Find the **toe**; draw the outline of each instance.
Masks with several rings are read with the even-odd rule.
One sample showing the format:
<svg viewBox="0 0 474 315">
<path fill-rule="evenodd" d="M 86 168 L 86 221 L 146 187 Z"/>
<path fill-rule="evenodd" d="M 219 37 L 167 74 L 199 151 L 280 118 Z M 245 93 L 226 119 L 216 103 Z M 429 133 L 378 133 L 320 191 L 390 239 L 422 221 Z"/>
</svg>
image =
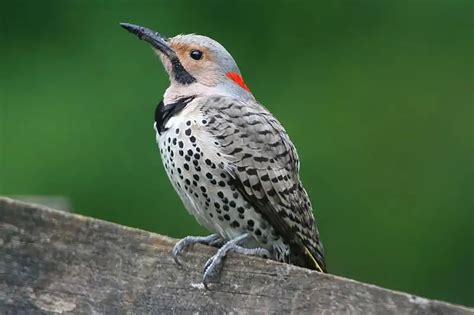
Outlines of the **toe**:
<svg viewBox="0 0 474 315">
<path fill-rule="evenodd" d="M 215 256 L 212 256 L 212 257 L 208 259 L 204 266 L 204 273 L 206 273 L 209 268 L 213 263 L 215 258 Z"/>
<path fill-rule="evenodd" d="M 223 261 L 222 257 L 216 254 L 207 261 L 204 268 L 203 283 L 206 288 L 207 288 L 208 284 L 215 281 L 219 275 L 220 273 Z"/>
<path fill-rule="evenodd" d="M 172 252 L 172 256 L 176 264 L 181 265 L 181 263 L 178 258 L 178 257 L 181 253 L 183 251 L 184 247 L 183 244 L 184 246 L 183 240 L 180 240 L 173 248 Z"/>
<path fill-rule="evenodd" d="M 208 287 L 208 286 L 212 281 L 213 283 L 217 275 L 213 262 L 211 262 L 205 269 L 203 276 L 202 282 L 207 289 Z"/>
<path fill-rule="evenodd" d="M 173 253 L 172 255 L 173 259 L 176 264 L 181 266 L 182 264 L 178 257 L 179 256 Z"/>
</svg>

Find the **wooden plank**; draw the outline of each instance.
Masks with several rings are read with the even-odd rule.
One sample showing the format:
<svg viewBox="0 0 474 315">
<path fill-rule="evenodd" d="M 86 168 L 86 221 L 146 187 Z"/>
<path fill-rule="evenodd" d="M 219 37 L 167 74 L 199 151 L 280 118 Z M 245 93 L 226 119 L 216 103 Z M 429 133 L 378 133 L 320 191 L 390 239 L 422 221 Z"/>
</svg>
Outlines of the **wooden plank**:
<svg viewBox="0 0 474 315">
<path fill-rule="evenodd" d="M 252 314 L 305 314 L 474 314 L 473 309 L 393 291 L 331 275 L 327 275 L 272 261 L 231 254 L 226 261 L 219 283 L 211 285 L 210 290 L 204 289 L 201 281 L 203 264 L 216 250 L 205 246 L 196 246 L 182 256 L 183 267 L 177 266 L 169 254 L 176 240 L 163 236 L 94 219 L 50 209 L 5 198 L 0 198 L 0 314 L 49 314 L 53 313 L 94 314 L 144 313 L 149 314 L 186 313 L 219 314 L 225 313 Z"/>
</svg>

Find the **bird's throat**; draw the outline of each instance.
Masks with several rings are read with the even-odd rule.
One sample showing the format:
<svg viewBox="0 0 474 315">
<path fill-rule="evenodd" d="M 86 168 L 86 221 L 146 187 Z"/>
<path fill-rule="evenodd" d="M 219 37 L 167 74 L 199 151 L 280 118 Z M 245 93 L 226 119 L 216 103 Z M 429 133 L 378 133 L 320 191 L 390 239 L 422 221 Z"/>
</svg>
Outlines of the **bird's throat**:
<svg viewBox="0 0 474 315">
<path fill-rule="evenodd" d="M 170 118 L 176 115 L 184 109 L 188 103 L 190 103 L 195 97 L 191 95 L 190 97 L 186 97 L 178 99 L 174 103 L 168 104 L 164 104 L 163 100 L 158 104 L 155 110 L 155 126 L 156 130 L 160 135 L 167 130 L 166 125 Z"/>
</svg>

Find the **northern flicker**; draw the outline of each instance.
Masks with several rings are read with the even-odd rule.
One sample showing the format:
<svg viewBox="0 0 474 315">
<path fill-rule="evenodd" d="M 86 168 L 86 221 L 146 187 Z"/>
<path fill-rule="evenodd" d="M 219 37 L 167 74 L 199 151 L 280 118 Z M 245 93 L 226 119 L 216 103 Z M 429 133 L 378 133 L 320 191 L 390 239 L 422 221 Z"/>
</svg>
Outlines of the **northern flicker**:
<svg viewBox="0 0 474 315">
<path fill-rule="evenodd" d="M 158 54 L 170 79 L 170 84 L 155 111 L 155 123 L 156 137 L 165 169 L 172 184 L 189 213 L 193 215 L 200 224 L 216 234 L 208 236 L 188 236 L 178 242 L 171 253 L 178 264 L 178 255 L 188 246 L 198 243 L 219 247 L 217 253 L 209 259 L 204 268 L 203 282 L 206 286 L 218 276 L 227 252 L 233 252 L 264 257 L 324 272 L 326 268 L 323 248 L 314 219 L 311 203 L 299 177 L 300 163 L 296 150 L 287 133 L 278 120 L 263 106 L 257 102 L 245 83 L 233 58 L 223 46 L 211 38 L 198 35 L 178 35 L 169 39 L 147 28 L 122 22 L 122 27 L 150 44 Z"/>
</svg>

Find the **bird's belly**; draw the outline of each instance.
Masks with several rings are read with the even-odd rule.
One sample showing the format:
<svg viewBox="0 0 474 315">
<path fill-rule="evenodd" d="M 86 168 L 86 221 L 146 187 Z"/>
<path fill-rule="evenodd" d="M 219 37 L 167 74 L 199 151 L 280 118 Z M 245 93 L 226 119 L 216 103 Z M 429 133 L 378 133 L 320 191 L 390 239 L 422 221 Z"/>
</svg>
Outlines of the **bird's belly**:
<svg viewBox="0 0 474 315">
<path fill-rule="evenodd" d="M 214 226 L 205 213 L 201 205 L 201 199 L 206 199 L 199 189 L 198 182 L 193 176 L 193 169 L 195 172 L 196 168 L 186 151 L 191 149 L 184 145 L 185 140 L 178 134 L 174 136 L 169 132 L 164 132 L 161 136 L 157 134 L 157 141 L 160 151 L 161 158 L 166 172 L 171 183 L 184 205 L 188 212 L 194 216 L 200 224 L 211 230 L 214 230 Z"/>
<path fill-rule="evenodd" d="M 235 228 L 241 225 L 238 221 L 234 222 L 237 218 L 238 214 L 238 208 L 244 206 L 243 200 L 230 199 L 233 193 L 227 183 L 228 175 L 221 169 L 219 169 L 215 162 L 206 163 L 207 158 L 202 148 L 198 145 L 194 146 L 189 142 L 187 138 L 169 133 L 163 133 L 159 138 L 158 142 L 163 163 L 167 174 L 173 186 L 189 213 L 193 215 L 199 223 L 211 231 L 216 232 L 224 238 L 231 239 L 237 237 L 243 233 Z"/>
<path fill-rule="evenodd" d="M 267 221 L 263 219 L 233 186 L 229 183 L 231 179 L 222 162 L 212 149 L 212 141 L 207 142 L 202 132 L 197 127 L 192 129 L 193 125 L 187 127 L 186 122 L 178 124 L 174 121 L 167 130 L 160 135 L 157 134 L 157 140 L 165 169 L 172 184 L 189 213 L 193 215 L 201 225 L 217 233 L 226 239 L 232 239 L 244 233 L 252 233 L 255 237 L 255 242 L 246 245 L 250 247 L 265 247 L 270 249 L 275 241 L 281 241 Z"/>
</svg>

